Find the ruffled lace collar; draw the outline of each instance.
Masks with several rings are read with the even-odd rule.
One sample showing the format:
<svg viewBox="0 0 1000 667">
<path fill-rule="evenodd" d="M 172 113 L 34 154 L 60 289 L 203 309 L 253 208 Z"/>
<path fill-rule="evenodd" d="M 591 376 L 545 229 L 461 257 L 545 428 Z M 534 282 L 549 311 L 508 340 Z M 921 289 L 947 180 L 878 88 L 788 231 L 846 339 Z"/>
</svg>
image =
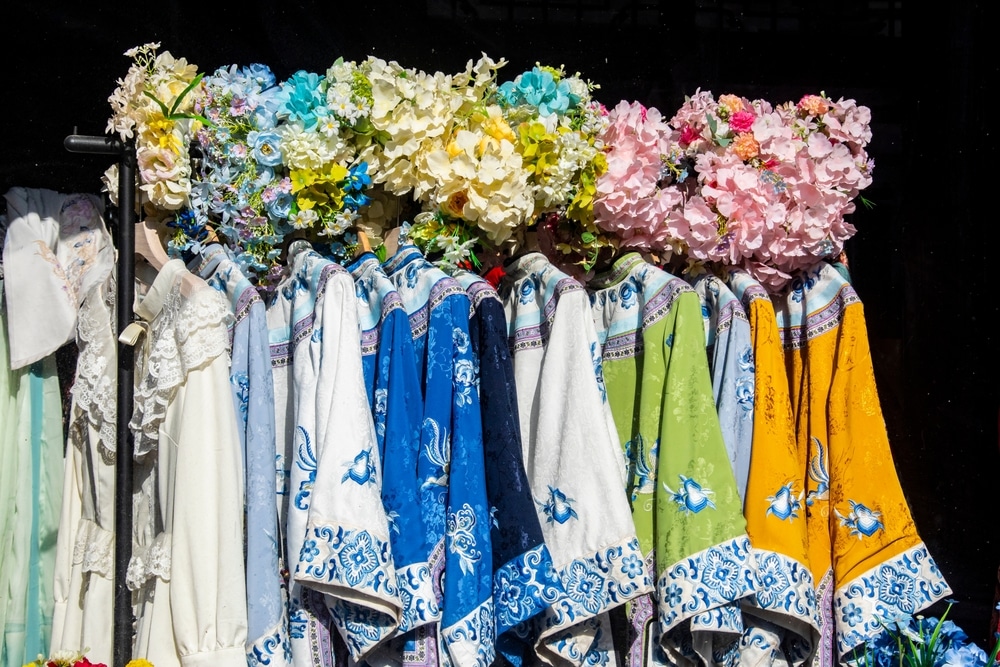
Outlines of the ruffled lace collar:
<svg viewBox="0 0 1000 667">
<path fill-rule="evenodd" d="M 146 351 L 132 419 L 130 424 L 135 433 L 135 456 L 140 457 L 155 449 L 158 441 L 158 431 L 177 388 L 184 383 L 188 373 L 205 366 L 229 350 L 228 328 L 233 318 L 229 303 L 221 293 L 204 285 L 186 297 L 181 292 L 181 280 L 190 280 L 190 274 L 180 259 L 168 261 L 160 271 L 147 293 L 135 307 L 135 312 L 147 326 Z"/>
</svg>

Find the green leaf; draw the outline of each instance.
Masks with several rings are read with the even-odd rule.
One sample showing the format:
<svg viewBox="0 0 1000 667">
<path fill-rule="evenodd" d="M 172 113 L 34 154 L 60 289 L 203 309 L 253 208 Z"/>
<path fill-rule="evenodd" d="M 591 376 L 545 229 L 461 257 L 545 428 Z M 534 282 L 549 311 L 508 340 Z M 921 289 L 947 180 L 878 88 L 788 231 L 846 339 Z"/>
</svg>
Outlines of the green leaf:
<svg viewBox="0 0 1000 667">
<path fill-rule="evenodd" d="M 182 113 L 178 114 L 172 114 L 170 117 L 171 120 L 183 119 L 198 120 L 208 126 L 215 126 L 215 124 L 208 118 L 200 114 L 195 114 Z"/>
<path fill-rule="evenodd" d="M 708 125 L 712 134 L 715 135 L 717 132 L 717 122 L 711 114 L 706 113 L 706 117 Z"/>
<path fill-rule="evenodd" d="M 162 113 L 165 118 L 169 118 L 169 112 L 165 104 L 161 101 L 154 95 L 147 91 L 143 91 L 143 94 L 154 101 L 160 108 Z"/>
<path fill-rule="evenodd" d="M 715 135 L 715 139 L 717 144 L 722 147 L 726 147 L 732 142 L 732 138 Z"/>
<path fill-rule="evenodd" d="M 170 109 L 171 115 L 175 113 L 185 96 L 199 84 L 204 77 L 204 73 L 199 73 L 185 88 L 175 100 Z"/>
</svg>

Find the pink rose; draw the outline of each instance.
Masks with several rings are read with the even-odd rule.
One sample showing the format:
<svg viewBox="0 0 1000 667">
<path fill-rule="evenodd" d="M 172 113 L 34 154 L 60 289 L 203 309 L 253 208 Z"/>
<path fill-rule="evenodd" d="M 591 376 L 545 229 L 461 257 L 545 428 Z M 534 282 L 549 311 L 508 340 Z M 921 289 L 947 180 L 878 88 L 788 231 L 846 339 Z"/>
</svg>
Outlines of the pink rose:
<svg viewBox="0 0 1000 667">
<path fill-rule="evenodd" d="M 745 133 L 750 131 L 756 118 L 755 114 L 751 111 L 744 110 L 736 112 L 732 115 L 729 121 L 730 127 L 736 132 L 741 133 Z"/>
</svg>

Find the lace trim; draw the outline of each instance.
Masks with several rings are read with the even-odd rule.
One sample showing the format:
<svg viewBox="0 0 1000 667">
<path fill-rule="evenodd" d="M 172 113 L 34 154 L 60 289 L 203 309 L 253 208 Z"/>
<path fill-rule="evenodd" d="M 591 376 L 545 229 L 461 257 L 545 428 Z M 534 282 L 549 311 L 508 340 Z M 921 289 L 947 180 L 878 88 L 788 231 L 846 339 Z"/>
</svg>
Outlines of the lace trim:
<svg viewBox="0 0 1000 667">
<path fill-rule="evenodd" d="M 91 520 L 87 519 L 80 519 L 73 555 L 73 565 L 81 564 L 83 572 L 92 572 L 109 579 L 113 576 L 113 566 L 114 534 Z"/>
<path fill-rule="evenodd" d="M 227 353 L 230 347 L 228 329 L 233 317 L 228 302 L 222 294 L 212 289 L 201 289 L 187 299 L 181 297 L 179 284 L 175 284 L 165 299 L 163 307 L 153 324 L 148 355 L 140 384 L 136 392 L 135 407 L 130 425 L 135 433 L 135 456 L 140 457 L 156 449 L 158 438 L 158 431 L 177 388 L 184 382 L 188 373 Z"/>
<path fill-rule="evenodd" d="M 75 404 L 87 421 L 99 434 L 98 448 L 105 459 L 110 455 L 112 462 L 117 446 L 116 422 L 117 416 L 116 388 L 117 376 L 116 367 L 117 347 L 113 331 L 116 319 L 115 294 L 115 280 L 113 275 L 107 282 L 96 287 L 90 292 L 79 309 L 77 334 L 79 351 L 75 381 L 71 391 Z"/>
<path fill-rule="evenodd" d="M 129 589 L 133 591 L 139 590 L 148 580 L 154 577 L 158 577 L 165 582 L 170 580 L 171 568 L 171 538 L 169 533 L 160 533 L 151 544 L 145 547 L 135 547 L 126 572 L 126 583 Z"/>
</svg>

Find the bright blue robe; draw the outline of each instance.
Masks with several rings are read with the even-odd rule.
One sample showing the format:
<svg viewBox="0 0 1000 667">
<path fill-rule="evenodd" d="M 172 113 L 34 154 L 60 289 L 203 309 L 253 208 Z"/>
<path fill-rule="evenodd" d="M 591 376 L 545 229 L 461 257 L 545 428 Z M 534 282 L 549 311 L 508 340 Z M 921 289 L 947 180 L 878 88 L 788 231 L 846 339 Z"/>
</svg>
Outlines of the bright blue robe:
<svg viewBox="0 0 1000 667">
<path fill-rule="evenodd" d="M 347 267 L 354 279 L 361 327 L 362 362 L 366 390 L 372 410 L 383 468 L 382 499 L 390 524 L 390 535 L 397 576 L 397 586 L 403 610 L 398 632 L 402 633 L 438 619 L 437 601 L 432 585 L 429 562 L 430 551 L 424 538 L 426 531 L 420 504 L 420 483 L 417 476 L 417 463 L 420 452 L 420 429 L 423 416 L 423 396 L 416 365 L 409 320 L 398 292 L 373 253 L 365 253 Z"/>
<path fill-rule="evenodd" d="M 469 334 L 470 300 L 461 285 L 428 262 L 416 247 L 405 243 L 385 265 L 385 270 L 396 286 L 409 317 L 417 364 L 424 393 L 421 450 L 418 470 L 421 481 L 421 506 L 425 514 L 426 542 L 433 547 L 432 568 L 435 583 L 443 572 L 440 631 L 447 654 L 438 656 L 444 663 L 449 659 L 459 667 L 491 665 L 495 656 L 495 623 L 492 593 L 492 550 L 490 536 L 490 508 L 487 500 L 478 384 Z M 430 661 L 433 649 L 417 650 L 418 660 Z"/>
</svg>

